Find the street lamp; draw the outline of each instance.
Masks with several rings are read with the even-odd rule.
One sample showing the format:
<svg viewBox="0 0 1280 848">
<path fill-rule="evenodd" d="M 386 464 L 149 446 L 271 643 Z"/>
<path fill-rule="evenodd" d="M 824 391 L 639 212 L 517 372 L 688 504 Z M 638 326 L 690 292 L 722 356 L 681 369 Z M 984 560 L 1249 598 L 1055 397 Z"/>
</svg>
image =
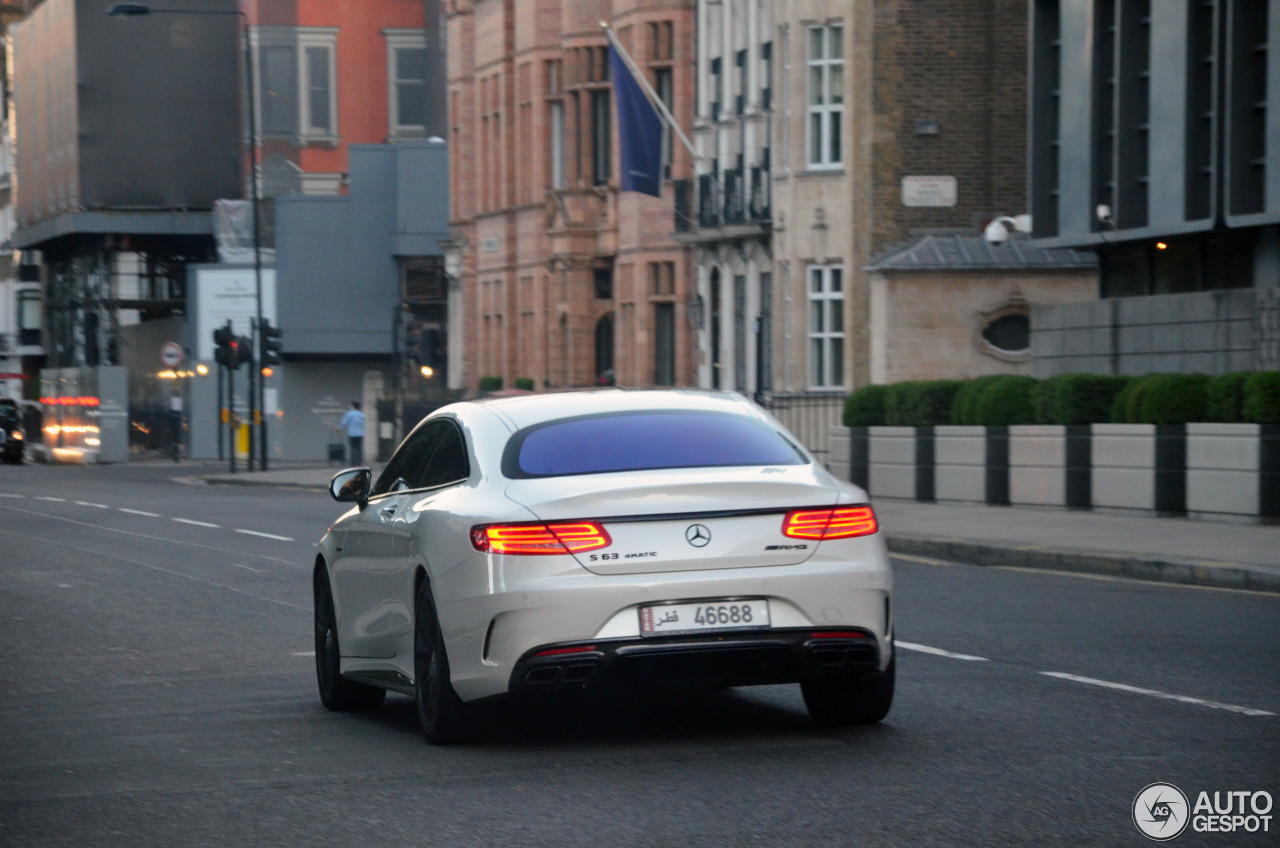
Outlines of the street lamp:
<svg viewBox="0 0 1280 848">
<path fill-rule="evenodd" d="M 256 130 L 256 103 L 255 94 L 256 80 L 250 40 L 249 19 L 241 9 L 227 10 L 179 9 L 156 7 L 141 3 L 117 3 L 107 10 L 108 16 L 123 17 L 137 17 L 155 14 L 237 16 L 242 21 L 242 49 L 244 56 L 247 98 L 246 105 L 249 138 L 250 168 L 253 221 L 253 240 L 256 311 L 255 335 L 263 323 L 262 294 L 262 276 L 258 168 L 258 142 Z M 267 470 L 267 456 L 265 415 L 258 420 L 261 463 L 261 470 Z M 251 381 L 250 393 L 250 411 L 261 410 L 263 381 L 258 379 L 255 389 Z M 250 450 L 248 470 L 253 471 L 253 456 Z"/>
</svg>

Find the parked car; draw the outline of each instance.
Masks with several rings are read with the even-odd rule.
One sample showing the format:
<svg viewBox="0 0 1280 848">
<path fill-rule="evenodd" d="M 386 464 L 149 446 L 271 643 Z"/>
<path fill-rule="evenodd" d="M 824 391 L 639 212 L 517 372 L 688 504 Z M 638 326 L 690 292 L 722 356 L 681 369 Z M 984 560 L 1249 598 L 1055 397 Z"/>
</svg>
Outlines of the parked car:
<svg viewBox="0 0 1280 848">
<path fill-rule="evenodd" d="M 23 460 L 26 442 L 22 425 L 21 414 L 16 402 L 10 399 L 0 399 L 0 452 L 5 462 L 12 464 L 21 464 Z"/>
<path fill-rule="evenodd" d="M 316 670 L 321 701 L 332 710 L 377 708 L 388 690 L 415 696 L 422 730 L 432 744 L 459 741 L 473 735 L 475 705 L 496 699 L 550 692 L 799 683 L 812 719 L 825 724 L 875 723 L 887 715 L 893 696 L 892 578 L 886 550 L 865 492 L 828 474 L 770 415 L 737 394 L 696 390 L 633 391 L 603 390 L 529 395 L 452 404 L 429 415 L 408 435 L 375 481 L 367 468 L 346 469 L 332 478 L 331 495 L 352 505 L 321 540 L 314 570 Z"/>
</svg>

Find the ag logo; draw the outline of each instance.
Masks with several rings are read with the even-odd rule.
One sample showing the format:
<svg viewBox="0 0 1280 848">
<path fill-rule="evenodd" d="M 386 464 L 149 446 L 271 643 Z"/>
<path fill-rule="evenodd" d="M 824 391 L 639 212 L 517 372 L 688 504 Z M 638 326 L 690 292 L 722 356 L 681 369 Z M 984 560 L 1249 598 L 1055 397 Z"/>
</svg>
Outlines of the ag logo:
<svg viewBox="0 0 1280 848">
<path fill-rule="evenodd" d="M 711 540 L 711 534 L 709 528 L 700 524 L 693 524 L 688 527 L 685 534 L 687 542 L 694 547 L 701 548 L 706 546 Z"/>
<path fill-rule="evenodd" d="M 1155 841 L 1167 841 L 1181 835 L 1190 820 L 1190 811 L 1186 796 L 1174 785 L 1166 783 L 1152 783 L 1139 792 L 1133 801 L 1132 815 L 1134 823 L 1143 835 Z"/>
</svg>

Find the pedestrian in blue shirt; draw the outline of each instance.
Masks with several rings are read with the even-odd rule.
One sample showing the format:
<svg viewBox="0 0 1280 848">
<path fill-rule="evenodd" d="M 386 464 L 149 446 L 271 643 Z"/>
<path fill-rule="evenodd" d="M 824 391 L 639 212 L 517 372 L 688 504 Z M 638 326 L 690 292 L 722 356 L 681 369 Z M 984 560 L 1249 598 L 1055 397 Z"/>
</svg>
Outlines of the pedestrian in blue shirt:
<svg viewBox="0 0 1280 848">
<path fill-rule="evenodd" d="M 362 449 L 365 423 L 365 417 L 360 408 L 360 402 L 352 401 L 351 408 L 344 412 L 335 429 L 344 431 L 348 439 L 349 447 L 349 463 L 358 464 L 363 461 L 363 453 Z"/>
</svg>

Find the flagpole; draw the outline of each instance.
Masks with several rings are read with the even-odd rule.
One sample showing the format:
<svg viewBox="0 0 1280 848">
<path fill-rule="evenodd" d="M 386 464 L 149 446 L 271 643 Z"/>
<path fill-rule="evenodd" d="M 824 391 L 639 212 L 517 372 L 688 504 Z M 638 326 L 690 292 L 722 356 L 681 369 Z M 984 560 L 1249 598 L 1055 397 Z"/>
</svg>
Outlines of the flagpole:
<svg viewBox="0 0 1280 848">
<path fill-rule="evenodd" d="M 600 26 L 605 32 L 608 39 L 631 71 L 634 78 L 638 80 L 648 99 L 668 125 L 679 138 L 695 161 L 702 161 L 705 157 L 699 155 L 691 142 L 677 123 L 665 104 L 652 88 L 647 79 L 618 40 L 607 22 L 601 21 Z"/>
</svg>

